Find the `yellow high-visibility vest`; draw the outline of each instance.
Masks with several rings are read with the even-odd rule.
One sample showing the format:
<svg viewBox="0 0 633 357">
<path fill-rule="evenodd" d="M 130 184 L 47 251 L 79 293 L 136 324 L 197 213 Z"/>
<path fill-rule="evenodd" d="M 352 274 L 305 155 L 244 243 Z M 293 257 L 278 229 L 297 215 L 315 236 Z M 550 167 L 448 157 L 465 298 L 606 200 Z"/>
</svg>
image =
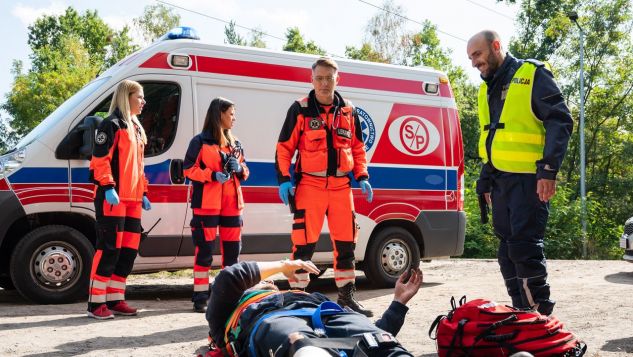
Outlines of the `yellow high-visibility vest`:
<svg viewBox="0 0 633 357">
<path fill-rule="evenodd" d="M 539 120 L 533 112 L 531 103 L 535 72 L 537 68 L 535 64 L 525 61 L 516 72 L 510 83 L 501 114 L 492 142 L 489 159 L 486 148 L 486 140 L 490 127 L 490 117 L 487 96 L 487 83 L 482 83 L 479 89 L 478 102 L 478 108 L 480 128 L 479 149 L 479 154 L 485 164 L 490 161 L 496 168 L 502 171 L 516 173 L 536 173 L 536 161 L 542 159 L 545 140 L 545 129 L 541 120 Z"/>
</svg>

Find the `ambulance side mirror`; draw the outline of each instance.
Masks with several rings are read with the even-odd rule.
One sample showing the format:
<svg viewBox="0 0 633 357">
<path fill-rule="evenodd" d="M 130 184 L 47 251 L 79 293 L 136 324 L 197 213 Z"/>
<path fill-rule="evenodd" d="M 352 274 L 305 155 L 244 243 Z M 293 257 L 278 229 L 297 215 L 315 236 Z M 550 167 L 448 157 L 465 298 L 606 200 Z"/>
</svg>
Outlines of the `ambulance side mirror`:
<svg viewBox="0 0 633 357">
<path fill-rule="evenodd" d="M 76 128 L 82 131 L 83 144 L 79 150 L 80 157 L 83 159 L 90 159 L 94 148 L 95 136 L 96 130 L 103 118 L 96 116 L 89 116 L 84 118 L 83 123 Z"/>
<path fill-rule="evenodd" d="M 183 168 L 183 160 L 181 159 L 172 159 L 170 163 L 170 172 L 171 182 L 174 184 L 183 184 L 185 181 L 184 173 Z"/>
<path fill-rule="evenodd" d="M 60 143 L 56 149 L 55 153 L 55 157 L 60 160 L 81 159 L 90 159 L 94 145 L 95 130 L 103 119 L 97 116 L 88 116 L 68 133 Z"/>
</svg>

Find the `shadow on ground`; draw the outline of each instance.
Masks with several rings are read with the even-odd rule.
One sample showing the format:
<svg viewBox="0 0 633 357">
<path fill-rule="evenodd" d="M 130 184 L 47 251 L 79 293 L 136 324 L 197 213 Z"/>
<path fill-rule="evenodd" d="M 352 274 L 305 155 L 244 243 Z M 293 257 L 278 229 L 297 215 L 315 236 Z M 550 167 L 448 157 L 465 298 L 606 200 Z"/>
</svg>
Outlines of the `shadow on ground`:
<svg viewBox="0 0 633 357">
<path fill-rule="evenodd" d="M 32 354 L 27 356 L 34 357 L 58 357 L 74 355 L 80 353 L 84 354 L 93 351 L 153 347 L 176 343 L 184 343 L 199 340 L 201 335 L 204 335 L 205 328 L 207 327 L 203 325 L 168 331 L 164 331 L 141 336 L 101 337 L 97 337 L 84 340 L 67 343 L 56 346 L 57 351 L 38 354 Z M 184 355 L 190 355 L 192 351 L 182 351 Z"/>
<path fill-rule="evenodd" d="M 609 340 L 602 346 L 601 350 L 608 352 L 617 352 L 633 353 L 633 337 L 624 338 L 615 340 Z"/>
<path fill-rule="evenodd" d="M 633 285 L 633 272 L 620 272 L 614 274 L 606 275 L 605 278 L 606 281 L 611 283 L 622 284 L 626 284 Z"/>
</svg>

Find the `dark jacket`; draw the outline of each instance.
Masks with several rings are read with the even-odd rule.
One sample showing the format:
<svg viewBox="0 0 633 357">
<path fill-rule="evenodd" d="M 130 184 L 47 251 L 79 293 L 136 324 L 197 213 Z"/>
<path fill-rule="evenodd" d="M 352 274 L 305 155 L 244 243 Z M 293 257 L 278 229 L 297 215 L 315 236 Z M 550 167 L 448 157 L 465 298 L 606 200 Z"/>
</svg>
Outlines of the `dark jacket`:
<svg viewBox="0 0 633 357">
<path fill-rule="evenodd" d="M 232 314 L 244 292 L 256 284 L 261 280 L 259 269 L 255 262 L 240 262 L 222 270 L 215 279 L 206 317 L 209 324 L 209 335 L 220 347 L 224 345 L 224 333 L 226 321 Z M 240 317 L 240 325 L 243 330 L 251 330 L 249 324 L 254 324 L 260 317 L 269 312 L 282 309 L 286 310 L 302 308 L 312 308 L 317 307 L 324 301 L 329 301 L 327 297 L 319 293 L 304 294 L 286 291 L 268 297 L 253 306 L 249 306 Z M 381 318 L 375 322 L 375 326 L 395 336 L 401 329 L 408 309 L 404 304 L 393 301 Z"/>
</svg>

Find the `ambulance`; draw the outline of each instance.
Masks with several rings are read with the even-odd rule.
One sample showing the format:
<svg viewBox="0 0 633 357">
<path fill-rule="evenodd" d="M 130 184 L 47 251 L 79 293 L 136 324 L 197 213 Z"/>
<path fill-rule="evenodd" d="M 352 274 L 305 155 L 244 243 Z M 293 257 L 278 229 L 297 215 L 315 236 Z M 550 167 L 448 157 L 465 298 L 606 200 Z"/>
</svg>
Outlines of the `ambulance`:
<svg viewBox="0 0 633 357">
<path fill-rule="evenodd" d="M 92 186 L 88 171 L 96 125 L 106 115 L 116 86 L 124 78 L 142 83 L 147 103 L 139 118 L 149 138 L 144 157 L 152 210 L 143 212 L 142 223 L 145 230 L 133 273 L 192 268 L 194 251 L 189 224 L 191 187 L 183 175 L 182 164 L 190 139 L 201 131 L 207 109 L 213 97 L 222 96 L 236 103 L 237 120 L 233 132 L 242 141 L 251 176 L 242 184 L 245 202 L 241 260 L 271 261 L 290 257 L 293 216 L 279 198 L 274 163 L 276 142 L 290 104 L 307 95 L 311 88 L 311 66 L 317 56 L 245 47 L 202 43 L 192 28 L 175 28 L 152 45 L 131 55 L 98 76 L 61 105 L 0 159 L 0 287 L 17 289 L 25 298 L 38 303 L 66 303 L 85 298 L 96 237 Z M 360 232 L 355 251 L 357 265 L 376 286 L 393 286 L 400 273 L 426 259 L 462 255 L 465 233 L 464 190 L 464 156 L 459 117 L 454 96 L 445 73 L 426 67 L 413 68 L 337 58 L 340 80 L 337 90 L 356 106 L 362 128 L 374 198 L 369 204 L 353 181 L 354 200 Z M 313 261 L 322 268 L 333 265 L 332 247 L 325 223 Z"/>
</svg>

